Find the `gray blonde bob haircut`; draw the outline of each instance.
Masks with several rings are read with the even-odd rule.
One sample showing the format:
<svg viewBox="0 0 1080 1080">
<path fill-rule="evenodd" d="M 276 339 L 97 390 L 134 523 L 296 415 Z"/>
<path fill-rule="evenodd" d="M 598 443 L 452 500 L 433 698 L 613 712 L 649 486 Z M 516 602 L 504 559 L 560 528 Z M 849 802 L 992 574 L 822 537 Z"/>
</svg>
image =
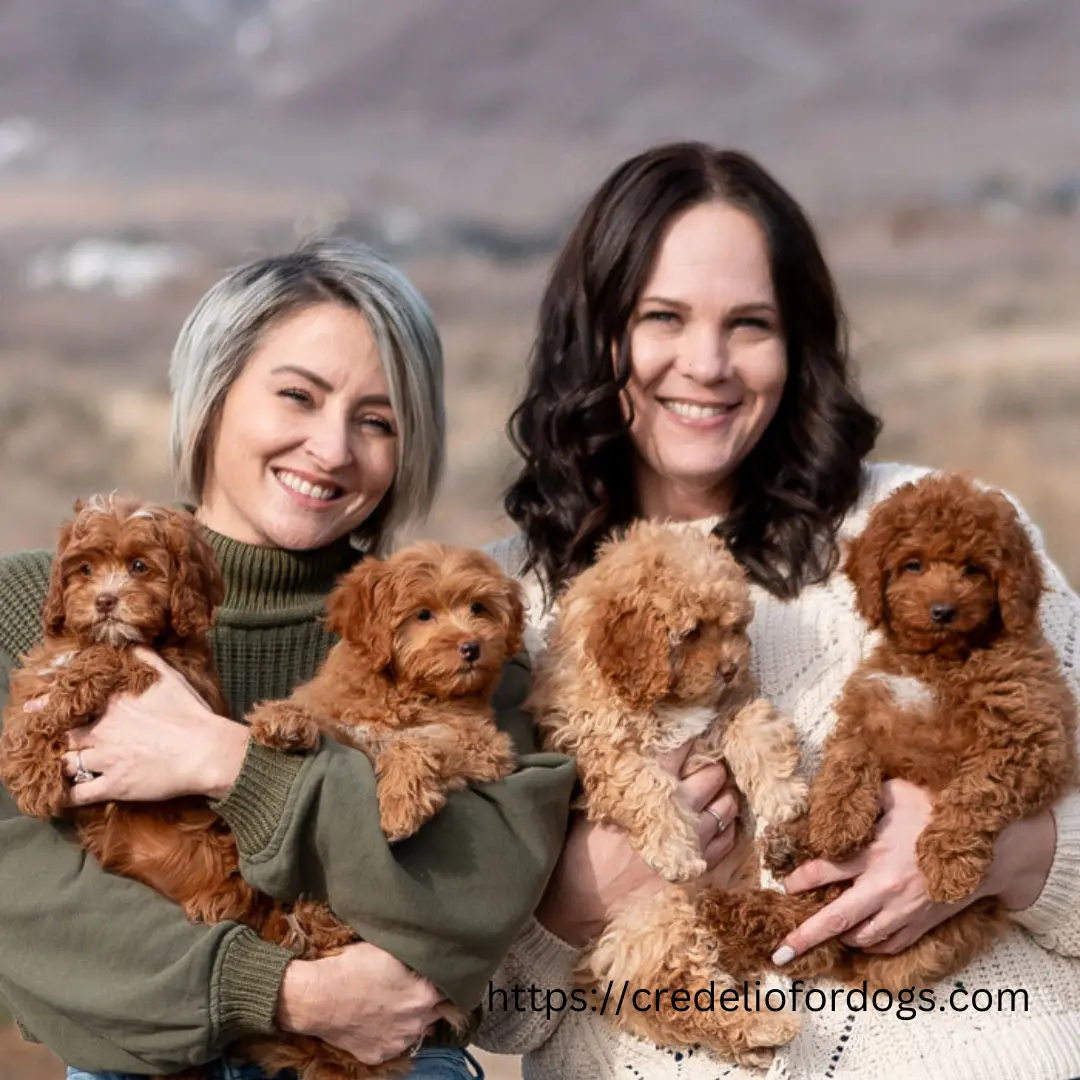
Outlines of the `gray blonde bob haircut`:
<svg viewBox="0 0 1080 1080">
<path fill-rule="evenodd" d="M 398 426 L 397 464 L 394 482 L 378 508 L 357 531 L 355 540 L 370 551 L 379 550 L 399 526 L 424 519 L 430 509 L 442 474 L 445 448 L 445 418 L 442 345 L 430 309 L 421 294 L 401 272 L 366 245 L 342 237 L 311 239 L 294 252 L 265 258 L 232 270 L 202 297 L 183 325 L 171 356 L 170 377 L 172 394 L 171 453 L 174 476 L 183 496 L 198 502 L 202 497 L 216 424 L 227 393 L 268 328 L 289 315 L 321 303 L 338 303 L 360 311 L 369 326 L 381 357 Z"/>
</svg>

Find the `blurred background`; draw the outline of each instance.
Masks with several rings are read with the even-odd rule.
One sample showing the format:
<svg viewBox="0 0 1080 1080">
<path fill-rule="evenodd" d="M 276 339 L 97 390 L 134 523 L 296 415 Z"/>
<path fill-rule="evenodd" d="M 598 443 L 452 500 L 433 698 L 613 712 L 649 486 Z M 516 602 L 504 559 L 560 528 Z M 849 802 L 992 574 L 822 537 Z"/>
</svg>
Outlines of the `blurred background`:
<svg viewBox="0 0 1080 1080">
<path fill-rule="evenodd" d="M 876 457 L 971 469 L 1017 494 L 1042 528 L 1052 557 L 1080 585 L 1080 3 L 1070 0 L 486 0 L 0 0 L 0 551 L 50 544 L 75 495 L 124 486 L 159 499 L 173 496 L 166 460 L 167 356 L 184 314 L 226 267 L 292 245 L 317 228 L 340 228 L 368 241 L 402 264 L 432 302 L 446 341 L 450 407 L 449 476 L 425 534 L 477 544 L 506 532 L 499 497 L 514 468 L 502 427 L 519 390 L 538 299 L 552 255 L 581 204 L 617 162 L 656 141 L 694 137 L 750 151 L 801 200 L 814 219 L 845 298 L 864 389 L 887 423 Z M 58 1064 L 0 1029 L 1 1080 L 52 1080 Z M 503 1059 L 489 1075 L 518 1076 L 515 1063 Z"/>
</svg>

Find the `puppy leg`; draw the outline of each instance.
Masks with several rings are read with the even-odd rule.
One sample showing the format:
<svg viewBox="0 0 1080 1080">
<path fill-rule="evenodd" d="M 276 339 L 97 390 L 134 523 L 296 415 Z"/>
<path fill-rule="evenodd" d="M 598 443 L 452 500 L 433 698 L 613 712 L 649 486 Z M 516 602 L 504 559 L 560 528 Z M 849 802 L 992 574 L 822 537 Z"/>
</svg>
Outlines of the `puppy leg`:
<svg viewBox="0 0 1080 1080">
<path fill-rule="evenodd" d="M 254 741 L 268 748 L 289 751 L 305 751 L 315 748 L 319 743 L 320 729 L 315 717 L 308 709 L 290 700 L 263 703 L 255 707 L 247 718 Z"/>
<path fill-rule="evenodd" d="M 794 725 L 766 699 L 760 697 L 739 710 L 724 730 L 722 748 L 736 784 L 745 795 L 756 816 L 768 822 L 790 822 L 805 810 L 808 796 L 808 783 L 796 773 L 800 758 Z"/>
<path fill-rule="evenodd" d="M 440 754 L 429 735 L 420 731 L 396 733 L 386 741 L 375 759 L 375 767 L 381 828 L 392 843 L 412 835 L 445 805 L 449 788 L 444 777 Z"/>
<path fill-rule="evenodd" d="M 768 825 L 762 833 L 761 853 L 762 865 L 780 881 L 791 873 L 800 865 L 813 857 L 809 837 L 809 818 L 804 816 L 792 822 Z"/>
<path fill-rule="evenodd" d="M 513 743 L 509 735 L 497 729 L 488 721 L 458 725 L 453 723 L 447 724 L 445 737 L 439 739 L 442 759 L 441 773 L 448 787 L 457 790 L 472 782 L 493 782 L 508 776 L 515 769 L 516 759 Z"/>
<path fill-rule="evenodd" d="M 672 882 L 688 881 L 702 874 L 706 868 L 691 811 L 679 802 L 675 778 L 663 771 L 656 762 L 628 751 L 620 756 L 613 772 L 608 772 L 610 754 L 605 755 L 598 768 L 591 768 L 587 757 L 579 755 L 579 764 L 587 797 L 587 814 L 590 820 L 610 822 L 626 829 L 631 844 L 649 866 Z"/>
</svg>

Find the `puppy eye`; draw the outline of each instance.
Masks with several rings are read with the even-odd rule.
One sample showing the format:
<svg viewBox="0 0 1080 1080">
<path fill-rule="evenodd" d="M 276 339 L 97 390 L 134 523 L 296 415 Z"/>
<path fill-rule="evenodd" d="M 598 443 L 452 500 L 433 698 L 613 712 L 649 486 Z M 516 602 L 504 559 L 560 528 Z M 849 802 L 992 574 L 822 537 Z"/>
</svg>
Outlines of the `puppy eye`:
<svg viewBox="0 0 1080 1080">
<path fill-rule="evenodd" d="M 681 641 L 687 643 L 696 641 L 701 635 L 701 628 L 700 623 L 695 623 L 692 627 L 685 631 L 681 636 Z"/>
<path fill-rule="evenodd" d="M 145 562 L 140 559 L 134 559 L 130 565 L 130 570 L 133 574 L 140 575 L 147 573 L 149 568 Z"/>
<path fill-rule="evenodd" d="M 903 563 L 901 568 L 903 572 L 916 574 L 921 573 L 923 568 L 920 559 L 909 559 Z"/>
<path fill-rule="evenodd" d="M 92 574 L 92 568 L 89 563 L 85 563 L 80 566 L 79 571 L 80 574 L 85 577 L 90 577 Z"/>
<path fill-rule="evenodd" d="M 433 617 L 433 613 L 428 609 L 422 609 L 417 612 L 416 617 L 418 620 L 423 622 L 430 621 Z"/>
<path fill-rule="evenodd" d="M 964 576 L 980 576 L 985 574 L 985 570 L 980 566 L 972 564 L 966 564 L 963 569 Z"/>
<path fill-rule="evenodd" d="M 470 610 L 473 616 L 482 616 L 488 614 L 488 608 L 482 603 L 478 601 L 471 603 Z"/>
</svg>

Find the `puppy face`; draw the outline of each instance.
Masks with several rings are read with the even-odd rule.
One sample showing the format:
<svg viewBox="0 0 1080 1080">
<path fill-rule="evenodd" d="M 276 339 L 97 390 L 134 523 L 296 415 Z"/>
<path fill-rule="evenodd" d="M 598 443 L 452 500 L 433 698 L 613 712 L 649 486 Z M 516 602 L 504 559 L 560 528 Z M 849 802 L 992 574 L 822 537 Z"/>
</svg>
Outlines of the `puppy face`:
<svg viewBox="0 0 1080 1080">
<path fill-rule="evenodd" d="M 75 517 L 62 526 L 42 617 L 50 634 L 73 633 L 84 643 L 105 643 L 117 646 L 130 643 L 150 644 L 168 634 L 183 638 L 204 634 L 209 629 L 214 609 L 224 598 L 224 585 L 212 551 L 202 538 L 191 514 L 146 504 L 127 496 L 96 497 L 75 503 Z"/>
<path fill-rule="evenodd" d="M 744 687 L 750 679 L 748 627 L 753 611 L 743 571 L 716 537 L 673 530 L 660 523 L 638 522 L 621 539 L 603 546 L 593 567 L 577 578 L 565 597 L 559 632 L 578 639 L 586 664 L 592 664 L 613 695 L 634 711 L 656 710 L 661 706 L 717 706 L 732 691 Z"/>
<path fill-rule="evenodd" d="M 484 693 L 495 685 L 504 662 L 522 648 L 524 608 L 520 587 L 502 573 L 497 564 L 482 552 L 426 542 L 413 545 L 382 561 L 368 557 L 343 578 L 328 601 L 329 626 L 365 658 L 374 670 L 389 672 L 398 684 L 440 698 Z"/>
<path fill-rule="evenodd" d="M 1011 503 L 1001 493 L 982 491 L 961 475 L 947 475 L 904 486 L 876 507 L 864 532 L 852 543 L 844 567 L 855 583 L 858 609 L 872 626 L 883 626 L 900 647 L 920 652 L 949 649 L 975 642 L 987 642 L 1002 630 L 1021 633 L 1035 622 L 1043 577 L 1032 544 Z"/>
</svg>

